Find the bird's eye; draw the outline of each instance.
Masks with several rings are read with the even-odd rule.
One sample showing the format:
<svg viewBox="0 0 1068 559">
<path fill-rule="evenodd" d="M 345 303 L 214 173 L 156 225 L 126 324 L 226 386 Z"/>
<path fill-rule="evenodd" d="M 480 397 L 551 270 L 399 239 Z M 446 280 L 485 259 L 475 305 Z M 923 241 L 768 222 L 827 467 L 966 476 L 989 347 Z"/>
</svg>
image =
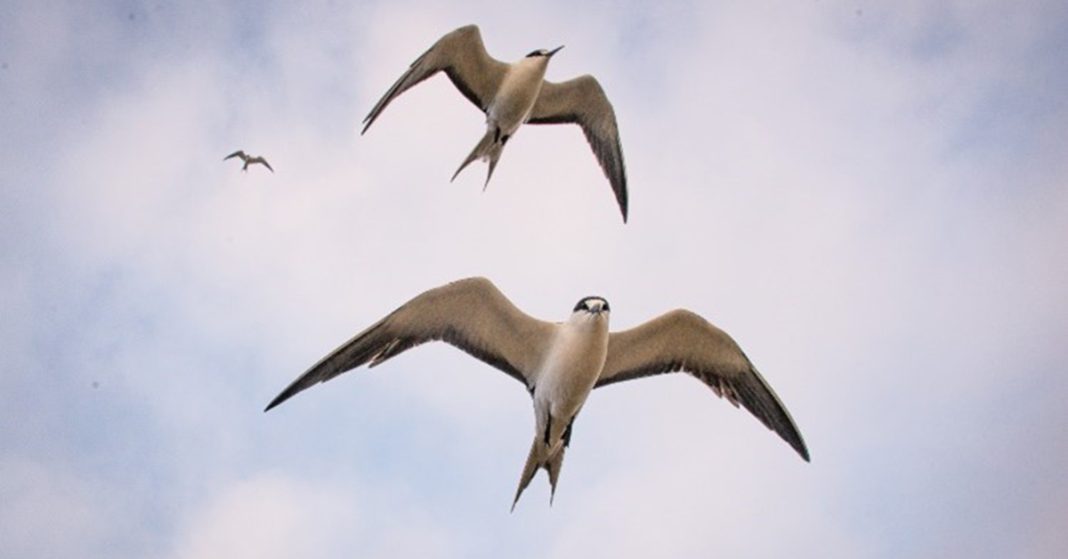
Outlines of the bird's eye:
<svg viewBox="0 0 1068 559">
<path fill-rule="evenodd" d="M 526 57 L 533 57 L 541 55 L 542 51 L 541 49 L 530 52 Z"/>
</svg>

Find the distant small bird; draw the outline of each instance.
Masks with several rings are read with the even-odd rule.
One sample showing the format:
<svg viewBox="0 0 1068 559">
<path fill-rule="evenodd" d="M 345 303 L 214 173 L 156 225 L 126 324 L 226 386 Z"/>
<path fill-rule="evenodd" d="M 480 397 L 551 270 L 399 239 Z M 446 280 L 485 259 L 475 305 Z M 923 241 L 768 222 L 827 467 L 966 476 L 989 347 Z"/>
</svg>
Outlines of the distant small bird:
<svg viewBox="0 0 1068 559">
<path fill-rule="evenodd" d="M 532 318 L 516 307 L 486 278 L 467 278 L 422 293 L 359 334 L 315 364 L 269 403 L 265 412 L 315 384 L 324 382 L 367 362 L 371 368 L 423 342 L 442 340 L 501 370 L 524 384 L 533 400 L 536 423 L 535 436 L 512 504 L 513 508 L 539 468 L 547 470 L 551 486 L 551 503 L 574 421 L 592 389 L 625 380 L 678 371 L 687 371 L 737 407 L 739 403 L 793 447 L 806 462 L 810 456 L 797 428 L 783 404 L 730 336 L 691 311 L 675 310 L 629 330 L 609 333 L 609 304 L 602 297 L 585 297 L 577 303 L 567 323 L 552 323 Z"/>
<path fill-rule="evenodd" d="M 259 163 L 263 165 L 273 173 L 273 169 L 267 161 L 261 156 L 252 156 L 248 155 L 242 150 L 238 150 L 229 155 L 224 158 L 224 161 L 236 157 L 241 159 L 245 162 L 241 170 L 247 172 L 249 165 Z"/>
<path fill-rule="evenodd" d="M 444 72 L 465 97 L 486 114 L 487 131 L 455 173 L 452 180 L 475 159 L 487 159 L 489 166 L 485 186 L 489 182 L 505 144 L 523 123 L 542 124 L 575 123 L 580 125 L 606 176 L 609 180 L 625 222 L 627 218 L 627 198 L 626 177 L 617 124 L 613 108 L 597 80 L 588 74 L 562 83 L 544 81 L 544 77 L 550 58 L 562 48 L 535 50 L 512 65 L 498 60 L 487 54 L 477 25 L 468 25 L 446 34 L 414 62 L 378 102 L 364 120 L 363 134 L 391 101 L 405 91 L 440 71 Z"/>
</svg>

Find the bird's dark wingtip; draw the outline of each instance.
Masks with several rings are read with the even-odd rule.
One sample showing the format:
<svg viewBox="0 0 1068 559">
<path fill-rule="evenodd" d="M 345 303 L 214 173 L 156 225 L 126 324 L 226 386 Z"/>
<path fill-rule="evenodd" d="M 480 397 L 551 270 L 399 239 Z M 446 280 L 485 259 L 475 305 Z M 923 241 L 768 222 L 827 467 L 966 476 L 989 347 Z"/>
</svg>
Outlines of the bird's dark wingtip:
<svg viewBox="0 0 1068 559">
<path fill-rule="evenodd" d="M 264 413 L 268 412 L 273 408 L 279 405 L 289 398 L 295 393 L 287 389 L 274 398 L 264 409 Z"/>
<path fill-rule="evenodd" d="M 361 136 L 365 134 L 369 128 L 373 123 L 375 119 L 374 117 L 374 113 L 372 112 L 365 117 L 360 123 L 364 125 L 360 133 Z"/>
<path fill-rule="evenodd" d="M 625 178 L 624 179 L 621 185 L 612 184 L 612 188 L 620 211 L 625 224 L 628 221 L 629 209 L 629 203 Z"/>
</svg>

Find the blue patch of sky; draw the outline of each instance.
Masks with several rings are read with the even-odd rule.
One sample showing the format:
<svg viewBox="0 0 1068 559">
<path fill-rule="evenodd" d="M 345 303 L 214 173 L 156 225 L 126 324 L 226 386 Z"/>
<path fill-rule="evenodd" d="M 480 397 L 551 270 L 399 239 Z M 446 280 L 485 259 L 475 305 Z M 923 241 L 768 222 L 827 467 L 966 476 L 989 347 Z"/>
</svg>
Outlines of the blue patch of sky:
<svg viewBox="0 0 1068 559">
<path fill-rule="evenodd" d="M 1043 499 L 1050 473 L 1063 465 L 1066 457 L 1044 453 L 1042 433 L 1048 425 L 1062 424 L 1064 415 L 1058 398 L 1068 387 L 1056 371 L 1059 358 L 1048 351 L 1019 355 L 1007 349 L 985 360 L 985 366 L 973 372 L 979 382 L 988 382 L 992 370 L 1005 372 L 1003 390 L 974 392 L 965 384 L 938 387 L 930 393 L 923 377 L 961 369 L 960 359 L 920 330 L 915 339 L 888 340 L 883 355 L 873 352 L 863 374 L 867 377 L 901 379 L 897 386 L 880 399 L 887 405 L 868 409 L 869 415 L 852 419 L 868 426 L 857 433 L 862 439 L 851 441 L 840 437 L 825 451 L 823 460 L 831 470 L 839 469 L 837 486 L 844 492 L 834 506 L 853 532 L 878 545 L 876 557 L 926 556 L 948 544 L 950 549 L 990 550 L 990 556 L 1010 556 L 1027 538 L 1027 512 Z M 952 524 L 930 525 L 930 518 L 955 518 Z M 988 527 L 977 533 L 974 526 Z M 884 389 L 894 384 L 880 384 Z"/>
<path fill-rule="evenodd" d="M 680 43 L 694 42 L 698 41 L 699 19 L 695 13 L 700 4 L 693 2 L 645 3 L 641 2 L 622 2 L 610 8 L 619 19 L 615 33 L 616 41 L 614 48 L 628 69 L 632 69 L 617 77 L 630 83 L 621 83 L 617 91 L 608 91 L 609 97 L 635 96 L 643 104 L 653 106 L 670 93 L 673 81 L 670 74 L 676 69 L 672 53 L 677 50 Z"/>
<path fill-rule="evenodd" d="M 32 348 L 15 348 L 26 353 L 30 367 L 4 371 L 9 389 L 2 397 L 5 419 L 0 439 L 8 457 L 62 465 L 96 488 L 110 488 L 122 496 L 134 486 L 147 491 L 143 494 L 167 495 L 167 446 L 159 444 L 149 409 L 116 394 L 117 384 L 112 376 L 113 359 L 120 343 L 136 343 L 104 336 L 104 344 L 97 343 L 100 310 L 109 308 L 113 299 L 120 296 L 122 276 L 114 270 L 87 274 L 74 271 L 61 260 L 44 255 L 32 266 L 29 296 L 33 317 L 8 317 L 24 320 L 22 327 L 31 330 Z M 134 505 L 150 514 L 135 520 L 145 526 L 155 517 L 161 527 L 166 522 L 150 509 L 166 506 L 145 501 Z M 141 525 L 127 527 L 139 534 Z"/>
<path fill-rule="evenodd" d="M 1005 79 L 994 78 L 984 84 L 960 84 L 964 87 L 977 86 L 984 88 L 978 99 L 954 130 L 947 148 L 947 154 L 962 158 L 977 157 L 988 162 L 991 158 L 1003 165 L 1036 165 L 1045 154 L 1037 152 L 1042 135 L 1036 134 L 1051 117 L 1064 114 L 1068 106 L 1068 59 L 1061 54 L 1068 51 L 1068 34 L 1060 28 L 1040 37 L 1005 68 Z M 1068 16 L 1063 21 L 1068 24 Z"/>
</svg>

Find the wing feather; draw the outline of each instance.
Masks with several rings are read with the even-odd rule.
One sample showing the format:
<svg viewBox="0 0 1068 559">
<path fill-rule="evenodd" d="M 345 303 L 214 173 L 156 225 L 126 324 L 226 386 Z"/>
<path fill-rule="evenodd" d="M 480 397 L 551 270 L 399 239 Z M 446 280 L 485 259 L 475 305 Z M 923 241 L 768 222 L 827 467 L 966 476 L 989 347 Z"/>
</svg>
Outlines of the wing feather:
<svg viewBox="0 0 1068 559">
<path fill-rule="evenodd" d="M 711 387 L 716 394 L 725 398 L 737 407 L 741 405 L 789 444 L 808 462 L 810 455 L 799 431 L 790 415 L 774 392 L 731 337 L 695 313 L 680 309 L 672 311 L 632 329 L 610 334 L 606 364 L 595 388 L 622 381 L 653 375 L 681 371 L 689 373 Z"/>
<path fill-rule="evenodd" d="M 266 159 L 261 156 L 257 157 L 252 160 L 254 162 L 261 163 L 273 173 L 274 171 L 270 164 L 268 163 Z"/>
<path fill-rule="evenodd" d="M 394 98 L 440 71 L 445 71 L 450 80 L 467 99 L 485 113 L 510 65 L 490 57 L 486 50 L 477 26 L 469 25 L 457 29 L 443 36 L 422 55 L 418 57 L 377 103 L 363 121 L 365 125 L 361 134 L 365 132 Z"/>
<path fill-rule="evenodd" d="M 628 200 L 625 169 L 616 117 L 613 108 L 598 81 L 589 74 L 559 83 L 545 81 L 528 122 L 534 124 L 576 123 L 580 125 L 588 142 L 612 188 L 625 223 L 628 215 Z"/>
<path fill-rule="evenodd" d="M 503 371 L 530 388 L 533 373 L 540 364 L 542 353 L 539 349 L 549 344 L 555 325 L 531 317 L 517 308 L 486 278 L 467 278 L 423 293 L 360 333 L 312 366 L 270 402 L 265 411 L 275 407 L 296 394 L 316 384 L 326 381 L 363 364 L 373 367 L 406 350 L 429 341 L 444 341 Z"/>
</svg>

